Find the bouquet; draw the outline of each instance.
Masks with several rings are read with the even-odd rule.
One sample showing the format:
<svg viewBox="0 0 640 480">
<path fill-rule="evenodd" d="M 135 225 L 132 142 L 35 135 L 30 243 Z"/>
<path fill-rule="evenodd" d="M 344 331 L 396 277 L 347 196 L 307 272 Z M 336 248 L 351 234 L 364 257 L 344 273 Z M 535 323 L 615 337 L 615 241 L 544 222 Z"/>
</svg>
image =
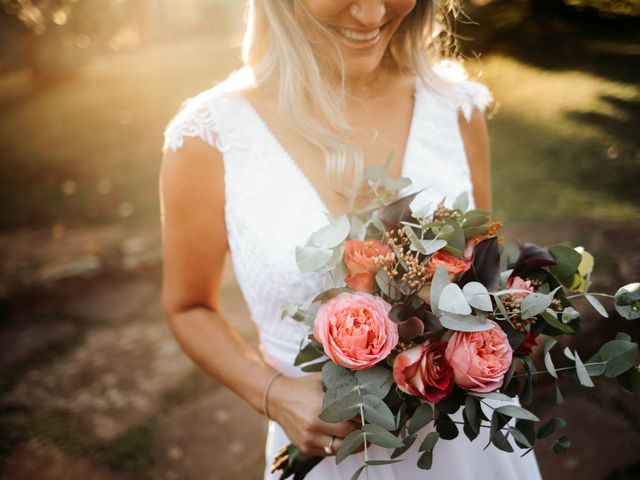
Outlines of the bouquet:
<svg viewBox="0 0 640 480">
<path fill-rule="evenodd" d="M 421 429 L 431 424 L 431 430 L 421 441 L 418 468 L 430 469 L 437 442 L 457 438 L 460 428 L 471 441 L 477 438 L 481 428 L 489 429 L 490 446 L 512 453 L 515 446 L 529 454 L 536 440 L 558 433 L 566 424 L 557 416 L 538 428 L 539 418 L 527 408 L 531 403 L 535 376 L 546 373 L 556 380 L 556 402 L 564 402 L 558 381 L 563 374 L 572 373 L 582 387 L 592 387 L 594 376 L 615 377 L 621 385 L 637 394 L 640 389 L 640 372 L 636 366 L 638 345 L 624 332 L 605 344 L 588 360 L 568 348 L 563 351 L 569 366 L 557 367 L 550 353 L 561 335 L 580 335 L 580 315 L 571 301 L 583 296 L 602 317 L 608 314 L 597 297 L 612 297 L 616 311 L 627 320 L 640 318 L 640 283 L 622 286 L 614 296 L 589 291 L 594 260 L 586 250 L 557 244 L 546 249 L 531 243 L 515 244 L 498 235 L 502 223 L 491 220 L 488 212 L 469 208 L 468 195 L 462 194 L 447 208 L 444 200 L 434 207 L 417 203 L 420 192 L 398 198 L 399 189 L 411 183 L 406 179 L 387 179 L 385 169 L 378 166 L 366 171 L 373 199 L 365 210 L 330 220 L 328 225 L 313 233 L 306 245 L 296 248 L 296 260 L 302 273 L 316 272 L 324 276 L 326 288 L 303 305 L 284 305 L 283 314 L 310 326 L 294 362 L 307 372 L 322 371 L 325 394 L 320 418 L 326 422 L 342 422 L 359 415 L 362 426 L 345 438 L 335 456 L 338 464 L 364 443 L 364 462 L 352 478 L 357 478 L 365 468 L 396 462 L 415 442 Z M 280 478 L 302 479 L 323 457 L 307 456 L 292 444 L 280 450 L 271 470 L 283 472 Z M 367 442 L 393 449 L 388 460 L 369 460 L 367 453 Z M 532 348 L 541 344 L 545 369 L 538 370 L 531 357 Z M 570 448 L 570 438 L 560 435 L 552 447 L 558 454 Z M 463 422 L 454 422 L 450 416 L 462 408 Z M 493 407 L 488 400 L 504 400 L 503 406 Z"/>
</svg>

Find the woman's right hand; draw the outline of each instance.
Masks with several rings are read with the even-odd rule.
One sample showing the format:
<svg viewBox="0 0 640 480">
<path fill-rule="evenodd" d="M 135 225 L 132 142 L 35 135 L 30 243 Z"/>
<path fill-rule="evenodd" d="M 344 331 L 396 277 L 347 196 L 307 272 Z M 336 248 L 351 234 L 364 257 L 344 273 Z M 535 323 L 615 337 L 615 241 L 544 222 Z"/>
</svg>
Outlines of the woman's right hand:
<svg viewBox="0 0 640 480">
<path fill-rule="evenodd" d="M 360 428 L 361 424 L 358 417 L 348 421 L 337 423 L 328 423 L 323 421 L 318 417 L 321 412 L 324 395 L 322 388 L 322 378 L 320 373 L 313 373 L 304 377 L 294 378 L 283 376 L 276 378 L 269 393 L 269 411 L 271 416 L 284 430 L 291 442 L 307 455 L 318 456 L 328 456 L 323 447 L 331 442 L 331 438 L 335 437 L 332 446 L 335 455 L 345 437 L 350 433 Z M 365 446 L 361 445 L 354 453 L 362 451 Z"/>
</svg>

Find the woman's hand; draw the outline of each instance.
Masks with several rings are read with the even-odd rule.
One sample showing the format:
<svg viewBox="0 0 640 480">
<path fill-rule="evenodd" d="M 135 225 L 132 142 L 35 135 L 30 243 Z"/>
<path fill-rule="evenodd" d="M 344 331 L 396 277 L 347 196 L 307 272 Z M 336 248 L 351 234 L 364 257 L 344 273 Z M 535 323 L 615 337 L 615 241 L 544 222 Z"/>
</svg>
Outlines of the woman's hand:
<svg viewBox="0 0 640 480">
<path fill-rule="evenodd" d="M 344 438 L 350 433 L 360 428 L 361 424 L 358 417 L 348 421 L 339 423 L 328 423 L 319 419 L 322 408 L 324 394 L 322 388 L 322 379 L 320 373 L 315 373 L 299 378 L 292 378 L 283 376 L 276 378 L 269 394 L 269 411 L 272 417 L 284 430 L 291 442 L 295 445 L 306 455 L 319 456 L 328 456 L 323 447 L 331 443 L 331 437 L 335 437 L 332 446 L 334 454 L 339 448 Z M 354 453 L 362 450 L 365 446 L 361 445 Z"/>
</svg>

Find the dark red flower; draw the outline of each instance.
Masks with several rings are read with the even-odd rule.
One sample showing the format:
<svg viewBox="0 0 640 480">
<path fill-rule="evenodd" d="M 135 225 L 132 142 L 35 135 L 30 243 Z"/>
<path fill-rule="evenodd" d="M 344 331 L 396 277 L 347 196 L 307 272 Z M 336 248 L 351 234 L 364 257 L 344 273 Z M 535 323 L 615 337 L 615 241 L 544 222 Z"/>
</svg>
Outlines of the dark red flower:
<svg viewBox="0 0 640 480">
<path fill-rule="evenodd" d="M 454 372 L 445 357 L 446 342 L 440 342 L 433 340 L 429 340 L 424 343 L 410 348 L 398 354 L 394 361 L 393 370 L 394 379 L 401 390 L 406 393 L 420 397 L 430 402 L 436 403 L 450 395 L 454 387 Z"/>
</svg>

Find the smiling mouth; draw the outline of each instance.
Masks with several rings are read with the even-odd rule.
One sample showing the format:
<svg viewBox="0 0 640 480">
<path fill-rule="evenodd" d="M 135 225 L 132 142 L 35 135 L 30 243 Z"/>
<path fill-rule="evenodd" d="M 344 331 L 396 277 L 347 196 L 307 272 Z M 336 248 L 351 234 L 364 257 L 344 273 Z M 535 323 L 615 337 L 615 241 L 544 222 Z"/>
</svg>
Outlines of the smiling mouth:
<svg viewBox="0 0 640 480">
<path fill-rule="evenodd" d="M 365 32 L 348 29 L 343 27 L 336 27 L 336 30 L 341 36 L 350 41 L 357 42 L 367 43 L 375 40 L 379 37 L 384 26 Z"/>
</svg>

